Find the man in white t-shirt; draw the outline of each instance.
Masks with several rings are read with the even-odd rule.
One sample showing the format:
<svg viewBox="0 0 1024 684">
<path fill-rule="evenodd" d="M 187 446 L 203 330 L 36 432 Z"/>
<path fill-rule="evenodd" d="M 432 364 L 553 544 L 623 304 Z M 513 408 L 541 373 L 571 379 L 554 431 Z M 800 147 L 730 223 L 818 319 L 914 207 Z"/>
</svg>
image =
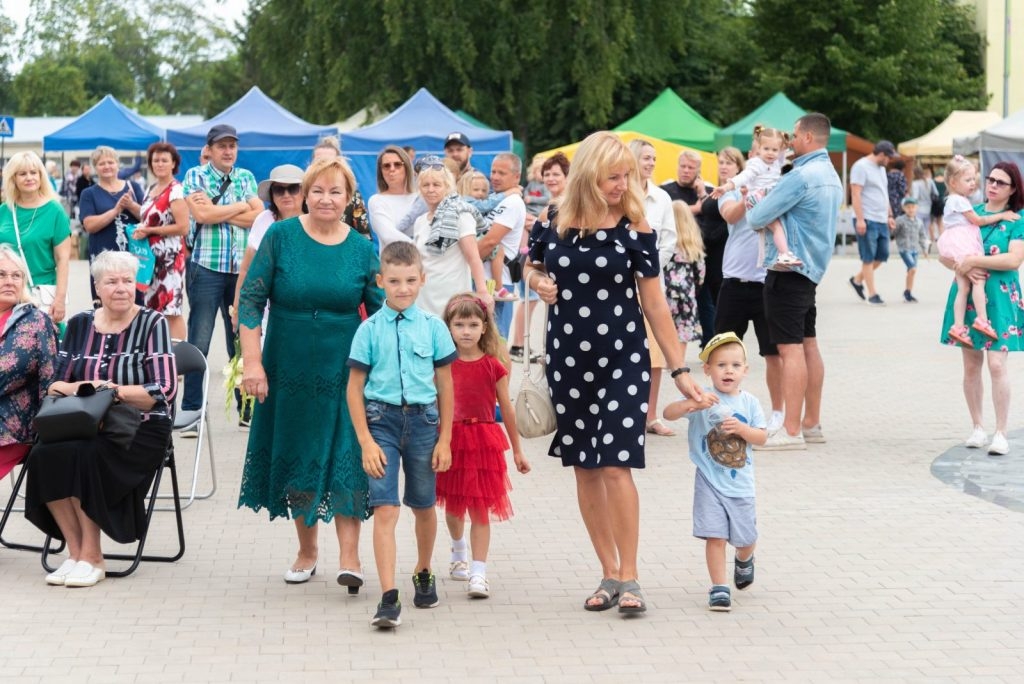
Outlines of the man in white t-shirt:
<svg viewBox="0 0 1024 684">
<path fill-rule="evenodd" d="M 518 256 L 520 243 L 526 220 L 526 207 L 521 195 L 509 192 L 499 204 L 485 216 L 491 228 L 478 241 L 481 258 L 486 259 L 499 244 L 503 247 L 506 264 L 503 270 L 503 286 L 510 291 L 514 288 L 508 265 L 510 259 L 515 261 Z M 492 162 L 490 179 L 493 192 L 503 193 L 516 188 L 519 184 L 521 173 L 521 160 L 513 153 L 501 153 L 496 156 Z M 495 302 L 495 317 L 500 334 L 507 339 L 511 323 L 514 302 Z"/>
<path fill-rule="evenodd" d="M 895 224 L 889 199 L 886 166 L 889 159 L 898 156 L 892 141 L 881 140 L 875 146 L 872 154 L 864 157 L 852 165 L 850 178 L 851 196 L 858 250 L 862 264 L 860 272 L 850 278 L 849 282 L 859 297 L 874 305 L 885 305 L 875 288 L 874 272 L 889 256 L 889 244 Z"/>
</svg>

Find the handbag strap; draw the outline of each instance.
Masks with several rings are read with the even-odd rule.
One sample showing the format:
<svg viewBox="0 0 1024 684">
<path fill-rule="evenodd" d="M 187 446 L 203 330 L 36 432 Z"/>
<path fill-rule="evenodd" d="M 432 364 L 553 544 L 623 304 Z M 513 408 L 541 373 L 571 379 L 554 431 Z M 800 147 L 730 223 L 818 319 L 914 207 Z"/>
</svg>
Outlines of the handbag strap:
<svg viewBox="0 0 1024 684">
<path fill-rule="evenodd" d="M 530 280 L 535 276 L 545 276 L 543 272 L 531 269 L 525 278 L 523 300 L 522 305 L 524 309 L 524 334 L 523 357 L 524 374 L 529 376 L 531 357 L 530 345 L 531 331 L 529 297 L 529 293 L 532 288 Z"/>
<path fill-rule="evenodd" d="M 26 266 L 26 274 L 28 285 L 30 289 L 34 287 L 34 283 L 31 274 L 30 270 L 27 266 L 27 259 L 24 252 L 20 235 L 20 231 L 17 218 L 17 207 L 13 202 L 8 205 L 11 209 L 17 244 L 20 255 Z"/>
</svg>

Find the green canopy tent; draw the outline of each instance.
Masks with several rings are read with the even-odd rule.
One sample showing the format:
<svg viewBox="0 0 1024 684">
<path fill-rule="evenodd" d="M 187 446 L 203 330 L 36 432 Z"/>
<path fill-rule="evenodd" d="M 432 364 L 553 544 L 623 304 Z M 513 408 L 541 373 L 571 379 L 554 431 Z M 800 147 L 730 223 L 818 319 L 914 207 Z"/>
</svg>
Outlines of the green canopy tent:
<svg viewBox="0 0 1024 684">
<path fill-rule="evenodd" d="M 808 112 L 792 102 L 783 92 L 778 92 L 753 111 L 738 121 L 719 130 L 715 135 L 715 148 L 720 149 L 727 146 L 733 146 L 745 151 L 751 149 L 754 125 L 760 124 L 792 133 L 794 122 Z M 827 147 L 828 152 L 845 152 L 847 148 L 847 132 L 833 126 Z"/>
<path fill-rule="evenodd" d="M 715 152 L 715 135 L 720 129 L 697 112 L 672 90 L 667 88 L 646 107 L 634 116 L 613 129 L 615 131 L 632 131 L 684 146 L 710 152 Z"/>
<path fill-rule="evenodd" d="M 463 110 L 455 110 L 456 115 L 474 126 L 496 130 L 487 124 L 477 119 Z M 525 145 L 520 141 L 513 138 L 512 151 L 524 161 L 524 172 L 529 163 L 525 158 Z M 489 174 L 489 169 L 482 169 L 485 174 Z"/>
</svg>

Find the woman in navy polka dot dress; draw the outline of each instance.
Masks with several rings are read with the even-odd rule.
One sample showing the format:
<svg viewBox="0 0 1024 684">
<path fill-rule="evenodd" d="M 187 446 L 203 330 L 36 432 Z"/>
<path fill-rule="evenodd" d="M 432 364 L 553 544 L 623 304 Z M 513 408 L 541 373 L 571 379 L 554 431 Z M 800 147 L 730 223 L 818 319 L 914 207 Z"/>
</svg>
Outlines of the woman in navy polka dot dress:
<svg viewBox="0 0 1024 684">
<path fill-rule="evenodd" d="M 631 614 L 647 610 L 637 580 L 637 553 L 640 503 L 630 469 L 644 467 L 645 421 L 650 380 L 650 358 L 643 317 L 649 319 L 656 339 L 666 354 L 677 388 L 689 397 L 700 397 L 700 390 L 683 365 L 669 308 L 659 286 L 660 269 L 655 235 L 645 220 L 635 159 L 626 146 L 612 133 L 598 132 L 586 138 L 576 153 L 565 192 L 550 222 L 536 225 L 531 234 L 530 263 L 526 269 L 547 273 L 532 283 L 543 301 L 550 305 L 547 327 L 547 376 L 557 417 L 557 429 L 548 452 L 575 470 L 580 510 L 602 568 L 602 583 L 583 605 L 588 610 L 603 610 L 618 605 L 620 613 Z"/>
</svg>

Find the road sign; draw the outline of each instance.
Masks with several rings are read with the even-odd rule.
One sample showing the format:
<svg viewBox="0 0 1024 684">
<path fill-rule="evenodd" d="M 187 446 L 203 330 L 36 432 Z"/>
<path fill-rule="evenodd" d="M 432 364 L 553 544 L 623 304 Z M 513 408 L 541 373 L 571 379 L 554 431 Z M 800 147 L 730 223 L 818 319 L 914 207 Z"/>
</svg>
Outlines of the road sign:
<svg viewBox="0 0 1024 684">
<path fill-rule="evenodd" d="M 0 115 L 0 137 L 13 137 L 14 132 L 15 116 Z"/>
</svg>

